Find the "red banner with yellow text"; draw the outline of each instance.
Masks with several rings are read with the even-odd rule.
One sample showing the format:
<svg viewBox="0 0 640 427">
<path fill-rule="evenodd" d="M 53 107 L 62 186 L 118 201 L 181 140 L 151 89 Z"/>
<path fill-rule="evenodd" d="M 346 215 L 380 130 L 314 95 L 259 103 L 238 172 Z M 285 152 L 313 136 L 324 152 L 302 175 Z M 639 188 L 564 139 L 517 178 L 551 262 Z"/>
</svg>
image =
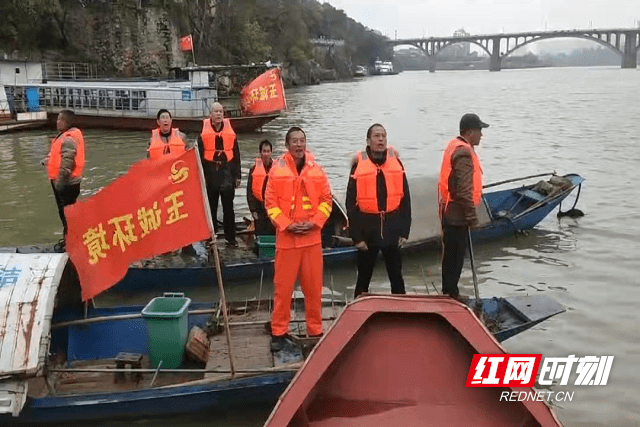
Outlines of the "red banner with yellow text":
<svg viewBox="0 0 640 427">
<path fill-rule="evenodd" d="M 240 102 L 243 115 L 254 115 L 267 114 L 281 111 L 286 109 L 286 101 L 281 76 L 281 72 L 279 68 L 272 68 L 259 76 L 243 88 L 240 95 Z"/>
<path fill-rule="evenodd" d="M 158 159 L 146 159 L 134 164 L 128 172 L 87 200 L 83 200 L 64 208 L 69 227 L 66 243 L 67 251 L 79 274 L 84 302 L 112 286 L 124 277 L 131 262 L 147 258 L 178 249 L 190 243 L 211 237 L 211 221 L 205 197 L 201 168 L 196 150 L 192 149 L 179 156 L 168 155 Z"/>
</svg>

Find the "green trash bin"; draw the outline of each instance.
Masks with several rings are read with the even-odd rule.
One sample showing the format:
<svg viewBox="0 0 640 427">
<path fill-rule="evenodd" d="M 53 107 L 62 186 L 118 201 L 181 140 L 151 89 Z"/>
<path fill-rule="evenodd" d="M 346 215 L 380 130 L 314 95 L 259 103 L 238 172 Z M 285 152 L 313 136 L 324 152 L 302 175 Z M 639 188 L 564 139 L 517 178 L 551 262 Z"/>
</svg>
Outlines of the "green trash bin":
<svg viewBox="0 0 640 427">
<path fill-rule="evenodd" d="M 142 315 L 146 321 L 148 332 L 151 365 L 156 368 L 162 360 L 161 368 L 171 369 L 179 367 L 182 362 L 186 342 L 188 335 L 188 310 L 191 300 L 182 294 L 165 294 L 165 297 L 156 297 L 149 302 L 142 311 Z"/>
</svg>

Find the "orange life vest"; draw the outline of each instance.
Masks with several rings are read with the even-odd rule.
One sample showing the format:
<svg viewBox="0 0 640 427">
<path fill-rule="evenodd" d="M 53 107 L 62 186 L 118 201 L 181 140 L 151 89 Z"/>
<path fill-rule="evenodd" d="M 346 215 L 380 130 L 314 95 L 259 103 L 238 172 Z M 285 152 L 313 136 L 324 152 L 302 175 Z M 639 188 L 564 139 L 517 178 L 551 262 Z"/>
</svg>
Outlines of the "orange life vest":
<svg viewBox="0 0 640 427">
<path fill-rule="evenodd" d="M 252 174 L 252 186 L 251 190 L 254 197 L 260 202 L 264 202 L 264 185 L 267 178 L 267 173 L 261 158 L 257 158 L 255 164 Z"/>
<path fill-rule="evenodd" d="M 390 147 L 387 150 L 387 160 L 381 165 L 377 165 L 371 161 L 366 151 L 362 151 L 357 154 L 357 159 L 358 163 L 353 176 L 356 180 L 356 192 L 357 194 L 356 203 L 360 211 L 365 213 L 376 214 L 383 213 L 378 210 L 377 187 L 377 175 L 380 170 L 384 175 L 387 193 L 386 208 L 386 212 L 391 212 L 399 208 L 401 202 L 404 194 L 404 170 L 397 157 L 394 149 Z"/>
<path fill-rule="evenodd" d="M 216 132 L 211 125 L 211 121 L 208 117 L 203 120 L 203 128 L 201 134 L 204 147 L 204 159 L 213 162 L 216 152 L 220 153 L 223 152 L 226 154 L 226 160 L 231 161 L 234 156 L 233 151 L 236 134 L 232 128 L 229 119 L 223 119 L 224 126 L 220 132 Z M 219 135 L 223 138 L 223 150 L 217 150 L 215 142 L 216 138 Z"/>
<path fill-rule="evenodd" d="M 268 215 L 276 225 L 276 247 L 283 248 L 303 247 L 321 243 L 321 228 L 329 217 L 332 209 L 332 202 L 330 186 L 326 175 L 320 166 L 316 163 L 312 154 L 307 151 L 304 165 L 299 175 L 294 160 L 290 154 L 286 153 L 275 162 L 269 174 L 265 204 Z M 290 223 L 309 221 L 319 226 L 306 235 L 296 235 L 285 230 Z"/>
<path fill-rule="evenodd" d="M 154 159 L 161 158 L 165 153 L 165 148 L 169 150 L 168 154 L 181 154 L 185 152 L 185 144 L 180 136 L 178 128 L 172 128 L 167 144 L 164 141 L 160 135 L 159 129 L 152 130 L 151 143 L 148 149 L 149 158 Z"/>
<path fill-rule="evenodd" d="M 85 163 L 84 144 L 83 136 L 80 130 L 74 127 L 67 130 L 56 137 L 52 142 L 47 165 L 48 178 L 54 180 L 58 178 L 61 164 L 61 149 L 64 140 L 69 137 L 73 139 L 76 143 L 76 150 L 75 164 L 74 168 L 71 172 L 70 177 L 73 178 L 82 176 Z"/>
<path fill-rule="evenodd" d="M 472 190 L 473 202 L 475 206 L 479 206 L 482 195 L 482 170 L 480 162 L 473 148 L 466 142 L 458 138 L 456 138 L 450 141 L 444 153 L 441 168 L 438 185 L 438 194 L 439 204 L 445 206 L 452 201 L 452 197 L 449 188 L 449 179 L 452 169 L 452 163 L 451 159 L 454 152 L 459 148 L 469 151 L 473 162 Z"/>
</svg>

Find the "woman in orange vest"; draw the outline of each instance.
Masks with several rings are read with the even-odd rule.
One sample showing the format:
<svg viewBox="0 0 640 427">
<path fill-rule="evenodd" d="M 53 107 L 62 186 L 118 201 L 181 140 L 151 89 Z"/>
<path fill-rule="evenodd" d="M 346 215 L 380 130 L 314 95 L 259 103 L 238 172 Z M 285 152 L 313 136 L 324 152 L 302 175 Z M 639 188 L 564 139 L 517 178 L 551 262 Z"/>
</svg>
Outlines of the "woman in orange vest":
<svg viewBox="0 0 640 427">
<path fill-rule="evenodd" d="M 274 309 L 271 322 L 272 341 L 271 346 L 272 351 L 279 351 L 286 345 L 289 328 L 291 300 L 296 279 L 299 278 L 305 301 L 307 332 L 309 336 L 318 336 L 322 335 L 321 298 L 323 282 L 323 264 L 321 240 L 321 231 L 332 211 L 332 196 L 329 182 L 325 173 L 310 152 L 306 151 L 306 135 L 300 127 L 291 127 L 286 135 L 285 142 L 288 151 L 275 162 L 270 172 L 265 193 L 265 205 L 268 214 L 276 228 L 276 244 L 274 286 Z"/>
<path fill-rule="evenodd" d="M 64 208 L 75 203 L 80 192 L 80 184 L 82 179 L 85 161 L 84 146 L 84 139 L 81 131 L 73 126 L 75 115 L 72 110 L 63 110 L 58 114 L 57 123 L 58 135 L 53 139 L 49 153 L 44 162 L 47 168 L 47 174 L 52 186 L 60 218 L 63 225 L 63 238 L 54 247 L 56 251 L 63 252 L 65 248 L 65 241 L 68 229 L 67 223 L 64 212 Z"/>
<path fill-rule="evenodd" d="M 158 159 L 165 155 L 176 155 L 183 154 L 189 147 L 187 141 L 186 135 L 177 128 L 172 128 L 172 120 L 171 113 L 166 109 L 160 109 L 157 114 L 157 122 L 158 128 L 153 129 L 147 150 L 147 158 Z"/>
<path fill-rule="evenodd" d="M 241 182 L 240 153 L 235 133 L 228 119 L 224 118 L 223 106 L 217 102 L 212 105 L 210 117 L 203 120 L 203 128 L 198 140 L 198 147 L 203 167 L 211 213 L 216 230 L 217 228 L 217 217 L 218 199 L 222 201 L 223 215 L 223 223 L 225 235 L 228 245 L 237 246 L 236 236 L 234 206 L 235 189 L 239 187 Z"/>
<path fill-rule="evenodd" d="M 467 250 L 469 229 L 478 226 L 477 207 L 481 203 L 482 189 L 482 169 L 474 148 L 479 144 L 482 137 L 482 129 L 490 126 L 482 121 L 476 114 L 469 113 L 462 116 L 459 127 L 460 135 L 449 142 L 443 157 L 438 186 L 439 211 L 443 232 L 442 281 L 442 292 L 465 303 L 469 298 L 459 294 L 458 283 L 464 262 L 464 257 Z"/>
<path fill-rule="evenodd" d="M 275 229 L 268 216 L 264 204 L 264 196 L 268 179 L 268 174 L 273 164 L 272 153 L 272 143 L 267 139 L 260 142 L 259 147 L 260 156 L 249 170 L 247 185 L 247 203 L 254 219 L 255 231 L 255 235 L 275 235 Z"/>
<path fill-rule="evenodd" d="M 158 159 L 165 155 L 180 155 L 193 146 L 188 143 L 185 133 L 180 132 L 178 128 L 172 128 L 172 117 L 170 112 L 166 109 L 160 109 L 157 114 L 157 122 L 158 128 L 153 129 L 147 150 L 147 157 L 151 159 Z M 181 249 L 184 254 L 195 256 L 196 252 L 192 245 L 188 244 Z"/>
<path fill-rule="evenodd" d="M 404 168 L 395 150 L 387 145 L 387 133 L 383 126 L 376 123 L 367 130 L 367 148 L 354 157 L 347 189 L 346 206 L 349 219 L 350 234 L 358 250 L 357 259 L 358 274 L 354 298 L 368 291 L 370 282 L 378 253 L 382 251 L 393 294 L 405 294 L 400 248 L 409 236 L 411 224 L 411 205 L 409 189 Z"/>
</svg>

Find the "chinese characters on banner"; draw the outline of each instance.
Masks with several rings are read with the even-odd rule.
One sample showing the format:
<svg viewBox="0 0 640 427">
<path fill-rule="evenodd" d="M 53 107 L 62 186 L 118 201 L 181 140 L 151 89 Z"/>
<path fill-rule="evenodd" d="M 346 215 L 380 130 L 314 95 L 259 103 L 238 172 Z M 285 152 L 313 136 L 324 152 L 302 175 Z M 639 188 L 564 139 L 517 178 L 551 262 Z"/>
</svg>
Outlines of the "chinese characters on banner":
<svg viewBox="0 0 640 427">
<path fill-rule="evenodd" d="M 190 243 L 211 237 L 211 222 L 205 202 L 198 155 L 193 149 L 179 156 L 165 156 L 160 159 L 145 159 L 133 165 L 128 172 L 87 200 L 83 200 L 67 207 L 65 212 L 69 225 L 67 240 L 67 251 L 79 274 L 82 290 L 82 299 L 86 301 L 112 286 L 124 277 L 131 263 L 138 260 L 148 258 L 180 248 Z"/>
<path fill-rule="evenodd" d="M 465 387 L 533 387 L 539 370 L 538 384 L 548 386 L 554 384 L 555 379 L 559 385 L 567 385 L 575 367 L 575 380 L 572 385 L 606 385 L 608 380 L 614 356 L 584 356 L 579 358 L 574 355 L 566 357 L 547 357 L 541 364 L 542 354 L 515 354 L 511 355 L 499 354 L 474 354 Z"/>
<path fill-rule="evenodd" d="M 243 115 L 252 115 L 267 114 L 281 111 L 286 109 L 286 101 L 281 76 L 280 68 L 272 68 L 259 76 L 243 88 L 240 95 L 240 102 Z"/>
<path fill-rule="evenodd" d="M 193 51 L 193 42 L 191 34 L 186 36 L 182 37 L 180 40 L 180 50 L 183 51 Z"/>
</svg>

